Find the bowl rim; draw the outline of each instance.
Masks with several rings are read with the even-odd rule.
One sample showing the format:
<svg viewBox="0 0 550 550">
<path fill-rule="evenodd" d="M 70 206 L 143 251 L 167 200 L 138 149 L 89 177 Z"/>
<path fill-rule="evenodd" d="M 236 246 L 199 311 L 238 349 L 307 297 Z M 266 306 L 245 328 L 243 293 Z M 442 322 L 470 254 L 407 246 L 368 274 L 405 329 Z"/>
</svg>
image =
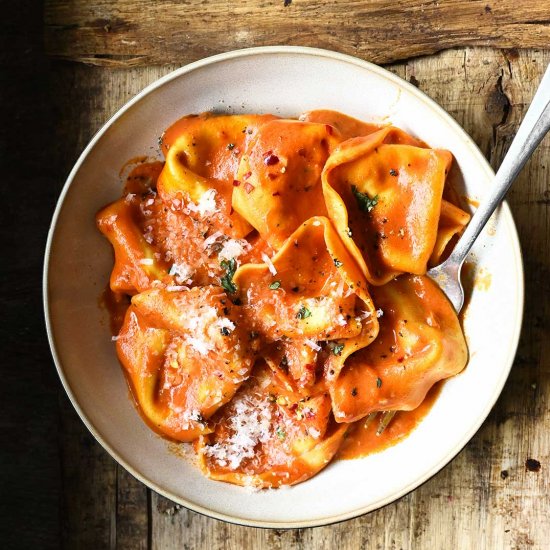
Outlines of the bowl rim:
<svg viewBox="0 0 550 550">
<path fill-rule="evenodd" d="M 517 302 L 519 312 L 509 344 L 510 349 L 509 360 L 493 389 L 493 393 L 477 422 L 471 425 L 465 436 L 450 450 L 445 457 L 427 472 L 395 493 L 372 504 L 346 512 L 309 520 L 277 522 L 249 519 L 218 512 L 190 501 L 159 486 L 129 465 L 110 444 L 105 441 L 80 406 L 65 375 L 57 350 L 50 315 L 49 292 L 49 263 L 58 220 L 68 191 L 86 158 L 108 129 L 135 104 L 154 91 L 169 82 L 203 67 L 238 58 L 279 54 L 292 54 L 325 58 L 355 65 L 391 82 L 410 93 L 423 102 L 449 125 L 454 133 L 461 136 L 479 165 L 486 173 L 489 179 L 494 178 L 494 171 L 474 141 L 450 114 L 422 91 L 397 75 L 375 64 L 346 54 L 312 47 L 276 45 L 234 50 L 207 57 L 185 65 L 152 82 L 115 112 L 92 137 L 69 173 L 58 199 L 52 218 L 45 247 L 42 288 L 45 323 L 50 350 L 63 387 L 78 415 L 93 436 L 115 461 L 148 487 L 161 495 L 194 511 L 215 519 L 250 527 L 287 529 L 323 526 L 352 519 L 381 508 L 397 500 L 422 485 L 452 461 L 473 437 L 485 421 L 500 395 L 509 375 L 516 353 L 522 326 L 524 306 L 524 275 L 523 262 L 518 234 L 509 205 L 504 201 L 500 207 L 512 237 L 514 248 L 516 277 L 520 283 L 517 290 Z"/>
</svg>

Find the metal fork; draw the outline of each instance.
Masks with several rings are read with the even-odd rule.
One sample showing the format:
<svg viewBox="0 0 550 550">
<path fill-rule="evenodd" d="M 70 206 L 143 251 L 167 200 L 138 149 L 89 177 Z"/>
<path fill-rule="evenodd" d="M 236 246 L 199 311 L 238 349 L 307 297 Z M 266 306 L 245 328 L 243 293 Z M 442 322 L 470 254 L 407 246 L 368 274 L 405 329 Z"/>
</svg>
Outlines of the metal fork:
<svg viewBox="0 0 550 550">
<path fill-rule="evenodd" d="M 543 77 L 530 106 L 500 167 L 496 174 L 494 182 L 483 202 L 479 206 L 448 259 L 440 265 L 431 269 L 427 273 L 440 287 L 452 303 L 457 313 L 461 311 L 464 301 L 464 293 L 460 278 L 460 272 L 465 259 L 478 236 L 495 210 L 499 205 L 526 162 L 550 128 L 550 64 Z"/>
<path fill-rule="evenodd" d="M 466 257 L 475 241 L 493 213 L 503 200 L 507 192 L 525 164 L 550 128 L 550 64 L 543 77 L 530 106 L 499 169 L 496 174 L 494 182 L 483 202 L 479 206 L 448 259 L 440 265 L 428 270 L 427 275 L 435 281 L 451 302 L 457 313 L 462 309 L 464 302 L 464 292 L 460 277 L 461 269 Z M 381 412 L 376 434 L 381 435 L 398 411 Z M 365 418 L 365 428 L 372 423 L 378 412 L 373 412 Z"/>
</svg>

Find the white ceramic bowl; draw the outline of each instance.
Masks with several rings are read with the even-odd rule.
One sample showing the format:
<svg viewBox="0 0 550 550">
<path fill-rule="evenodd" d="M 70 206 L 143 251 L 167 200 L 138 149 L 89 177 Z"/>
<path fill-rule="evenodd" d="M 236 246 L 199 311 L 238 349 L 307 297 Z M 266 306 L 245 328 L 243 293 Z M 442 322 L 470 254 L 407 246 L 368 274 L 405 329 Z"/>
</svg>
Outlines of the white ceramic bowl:
<svg viewBox="0 0 550 550">
<path fill-rule="evenodd" d="M 358 460 L 334 462 L 313 479 L 292 488 L 252 493 L 233 485 L 208 480 L 187 460 L 177 456 L 166 441 L 153 433 L 143 422 L 128 396 L 128 390 L 111 341 L 107 312 L 98 307 L 98 296 L 106 284 L 113 261 L 110 246 L 95 228 L 94 217 L 99 208 L 121 195 L 119 171 L 125 160 L 155 151 L 159 134 L 180 116 L 214 109 L 232 113 L 272 113 L 289 117 L 316 108 L 334 109 L 367 121 L 391 122 L 434 146 L 452 150 L 461 173 L 466 195 L 481 198 L 493 179 L 493 172 L 475 144 L 449 115 L 413 86 L 381 68 L 358 59 L 323 50 L 295 47 L 269 47 L 235 51 L 192 63 L 158 80 L 125 105 L 94 137 L 72 170 L 60 197 L 49 234 L 44 271 L 44 297 L 47 326 L 53 356 L 66 391 L 85 424 L 107 451 L 123 466 L 152 489 L 189 508 L 217 518 L 248 525 L 278 528 L 316 526 L 355 517 L 387 504 L 417 487 L 449 462 L 480 427 L 500 393 L 512 364 L 520 332 L 523 302 L 523 273 L 517 235 L 508 207 L 504 204 L 473 250 L 477 266 L 491 276 L 490 288 L 473 292 L 465 324 L 471 359 L 465 371 L 446 383 L 437 402 L 423 422 L 406 440 L 387 450 Z"/>
</svg>

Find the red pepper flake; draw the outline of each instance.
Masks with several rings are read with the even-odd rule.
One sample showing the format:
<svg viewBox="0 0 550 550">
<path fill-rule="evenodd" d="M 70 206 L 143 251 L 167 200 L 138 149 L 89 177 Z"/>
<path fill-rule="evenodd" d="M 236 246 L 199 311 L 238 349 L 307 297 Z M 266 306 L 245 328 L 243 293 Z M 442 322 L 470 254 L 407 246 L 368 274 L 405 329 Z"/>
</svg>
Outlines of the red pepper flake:
<svg viewBox="0 0 550 550">
<path fill-rule="evenodd" d="M 245 182 L 244 187 L 245 192 L 248 194 L 250 194 L 255 188 L 253 185 L 247 182 Z"/>
<path fill-rule="evenodd" d="M 402 356 L 397 359 L 398 363 L 402 363 L 404 360 L 404 356 Z"/>
<path fill-rule="evenodd" d="M 267 175 L 270 180 L 273 180 L 277 178 L 279 176 L 276 174 L 272 173 L 268 173 L 268 175 Z"/>
<path fill-rule="evenodd" d="M 302 157 L 306 157 L 306 150 L 304 148 L 300 148 L 298 151 L 298 155 Z"/>
<path fill-rule="evenodd" d="M 233 206 L 231 206 L 230 209 L 229 215 L 231 216 L 234 212 Z"/>
<path fill-rule="evenodd" d="M 279 158 L 270 151 L 264 155 L 264 164 L 268 166 L 271 166 L 276 164 L 279 163 Z"/>
<path fill-rule="evenodd" d="M 251 177 L 252 174 L 250 170 L 249 172 L 245 173 L 243 177 L 245 180 Z"/>
<path fill-rule="evenodd" d="M 278 191 L 277 191 L 273 193 L 272 192 L 272 196 L 279 196 L 282 194 Z"/>
<path fill-rule="evenodd" d="M 240 186 L 240 183 L 242 183 L 238 180 L 233 180 L 233 186 L 236 187 Z"/>
<path fill-rule="evenodd" d="M 333 127 L 330 125 L 326 124 L 325 127 L 326 125 L 326 130 L 329 135 L 333 135 Z"/>
</svg>

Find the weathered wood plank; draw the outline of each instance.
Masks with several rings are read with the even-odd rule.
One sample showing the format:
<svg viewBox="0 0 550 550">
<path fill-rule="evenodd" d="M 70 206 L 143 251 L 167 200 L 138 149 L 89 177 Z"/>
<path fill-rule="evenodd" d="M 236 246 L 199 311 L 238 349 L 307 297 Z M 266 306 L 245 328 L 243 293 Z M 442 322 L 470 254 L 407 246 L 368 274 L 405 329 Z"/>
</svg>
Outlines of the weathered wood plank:
<svg viewBox="0 0 550 550">
<path fill-rule="evenodd" d="M 148 506 L 149 492 L 146 486 L 141 483 L 133 477 L 121 466 L 117 466 L 117 485 L 116 512 L 116 548 L 138 550 L 146 550 L 148 546 L 149 524 L 149 513 Z"/>
<path fill-rule="evenodd" d="M 271 549 L 442 548 L 545 548 L 550 537 L 550 376 L 550 342 L 547 331 L 550 326 L 550 181 L 549 177 L 550 139 L 546 139 L 511 191 L 510 200 L 523 245 L 526 270 L 526 316 L 520 349 L 508 384 L 486 423 L 465 449 L 449 466 L 413 493 L 383 509 L 357 519 L 324 528 L 285 531 L 253 529 L 226 524 L 186 510 L 153 493 L 151 497 L 148 540 L 153 548 L 228 549 L 267 548 Z M 550 61 L 550 52 L 525 51 L 504 53 L 486 48 L 466 48 L 387 67 L 419 86 L 451 113 L 474 138 L 493 165 L 497 166 L 532 96 L 546 64 Z M 80 148 L 102 122 L 135 93 L 173 67 L 152 67 L 127 70 L 65 65 L 57 68 L 56 97 L 65 89 L 65 97 L 57 99 L 61 122 L 58 135 L 63 141 L 61 164 L 70 164 Z M 136 490 L 140 504 L 135 504 L 141 545 L 145 546 L 143 493 L 135 479 L 119 476 L 117 492 L 112 476 L 113 462 L 95 445 L 83 446 L 80 432 L 64 429 L 63 434 L 66 462 L 65 481 L 74 470 L 102 472 L 93 476 L 94 492 L 84 475 L 64 487 L 73 508 L 65 525 L 66 541 L 79 540 L 66 531 L 85 529 L 88 542 L 94 533 L 85 527 L 84 515 L 105 504 L 97 495 L 103 491 L 112 500 L 113 495 Z M 96 541 L 119 541 L 118 548 L 125 548 L 118 530 L 133 513 L 127 508 L 123 515 L 119 507 L 115 536 L 104 514 Z M 530 471 L 525 464 L 530 457 L 542 463 L 540 471 Z"/>
<path fill-rule="evenodd" d="M 90 2 L 75 2 L 71 0 L 47 0 L 45 8 L 45 33 L 46 49 L 51 56 L 105 66 L 131 66 L 174 63 L 183 64 L 210 55 L 234 49 L 275 44 L 314 46 L 356 55 L 380 64 L 433 53 L 452 47 L 478 45 L 506 48 L 519 47 L 547 47 L 550 42 L 550 2 L 546 0 L 429 0 L 409 0 L 405 3 L 388 0 L 361 2 L 342 0 L 327 2 L 308 0 L 241 0 L 235 4 L 226 0 L 190 1 L 165 0 L 154 2 L 146 0 L 94 0 Z"/>
<path fill-rule="evenodd" d="M 63 548 L 72 549 L 115 548 L 116 542 L 116 464 L 102 448 L 80 420 L 66 396 L 61 396 L 61 429 L 60 434 L 62 482 L 61 529 Z"/>
</svg>

